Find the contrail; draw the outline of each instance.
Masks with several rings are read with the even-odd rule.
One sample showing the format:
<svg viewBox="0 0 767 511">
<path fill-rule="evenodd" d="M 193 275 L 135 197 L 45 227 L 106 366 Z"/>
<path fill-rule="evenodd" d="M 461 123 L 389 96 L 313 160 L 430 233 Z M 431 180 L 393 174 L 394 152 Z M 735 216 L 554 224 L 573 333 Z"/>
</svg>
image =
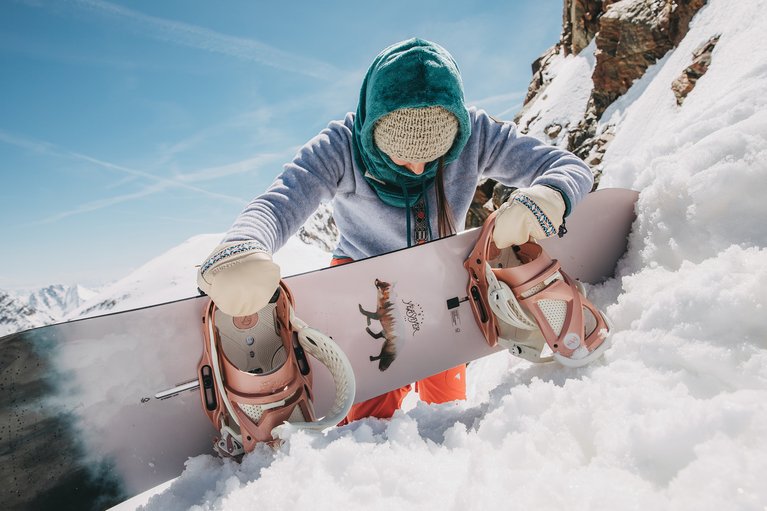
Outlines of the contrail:
<svg viewBox="0 0 767 511">
<path fill-rule="evenodd" d="M 105 16 L 118 19 L 122 22 L 133 22 L 134 26 L 152 38 L 206 51 L 227 55 L 237 58 L 257 62 L 272 67 L 325 80 L 334 80 L 343 71 L 325 62 L 300 56 L 280 50 L 257 40 L 227 35 L 213 30 L 183 22 L 152 16 L 111 3 L 100 0 L 72 0 L 72 4 L 83 10 L 87 10 Z"/>
</svg>

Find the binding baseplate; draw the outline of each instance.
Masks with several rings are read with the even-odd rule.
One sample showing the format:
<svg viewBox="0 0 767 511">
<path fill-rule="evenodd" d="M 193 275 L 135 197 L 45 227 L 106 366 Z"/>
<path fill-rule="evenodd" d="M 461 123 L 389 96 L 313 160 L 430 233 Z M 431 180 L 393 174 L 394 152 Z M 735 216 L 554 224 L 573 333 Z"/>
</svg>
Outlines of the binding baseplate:
<svg viewBox="0 0 767 511">
<path fill-rule="evenodd" d="M 577 367 L 585 365 L 599 357 L 608 345 L 607 341 L 611 328 L 608 320 L 586 297 L 581 283 L 571 278 L 561 269 L 558 261 L 549 257 L 540 245 L 533 242 L 501 250 L 494 245 L 492 235 L 495 224 L 496 212 L 486 219 L 476 245 L 464 264 L 469 274 L 468 291 L 474 315 L 489 345 L 499 344 L 517 356 L 533 362 L 546 362 L 555 360 L 566 366 Z"/>
<path fill-rule="evenodd" d="M 355 393 L 355 379 L 349 360 L 332 339 L 307 325 L 294 315 L 292 294 L 282 280 L 269 304 L 255 314 L 244 317 L 231 317 L 219 310 L 212 301 L 208 303 L 203 321 L 204 339 L 203 353 L 198 369 L 203 410 L 220 433 L 214 445 L 217 452 L 224 457 L 238 457 L 253 450 L 258 443 L 275 441 L 273 429 L 287 421 L 295 427 L 321 430 L 339 423 L 347 414 L 353 402 Z M 316 418 L 312 404 L 312 363 L 308 354 L 328 368 L 336 386 L 336 396 L 333 407 L 323 418 Z"/>
</svg>

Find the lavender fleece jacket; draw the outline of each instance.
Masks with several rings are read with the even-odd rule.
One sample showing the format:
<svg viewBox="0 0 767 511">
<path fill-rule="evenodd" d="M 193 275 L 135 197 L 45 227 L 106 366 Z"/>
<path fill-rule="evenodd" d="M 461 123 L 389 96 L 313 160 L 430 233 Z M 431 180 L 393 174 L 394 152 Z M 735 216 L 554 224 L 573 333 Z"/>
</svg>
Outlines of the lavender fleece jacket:
<svg viewBox="0 0 767 511">
<path fill-rule="evenodd" d="M 300 228 L 321 202 L 333 201 L 333 215 L 340 232 L 340 241 L 333 255 L 357 260 L 407 247 L 406 219 L 407 209 L 392 207 L 383 203 L 363 177 L 353 158 L 352 141 L 354 113 L 348 113 L 343 121 L 335 121 L 300 149 L 293 161 L 285 165 L 284 169 L 267 191 L 249 203 L 226 234 L 224 241 L 254 240 L 268 253 L 273 254 Z M 509 186 L 526 187 L 536 184 L 552 186 L 563 193 L 569 211 L 591 190 L 593 179 L 590 169 L 572 153 L 549 145 L 531 137 L 519 135 L 514 123 L 496 121 L 480 109 L 468 108 L 473 131 L 458 159 L 444 167 L 445 195 L 454 215 L 455 224 L 459 229 L 463 226 L 478 182 L 483 178 L 491 178 Z M 437 233 L 437 211 L 434 186 L 427 192 L 432 232 Z"/>
</svg>

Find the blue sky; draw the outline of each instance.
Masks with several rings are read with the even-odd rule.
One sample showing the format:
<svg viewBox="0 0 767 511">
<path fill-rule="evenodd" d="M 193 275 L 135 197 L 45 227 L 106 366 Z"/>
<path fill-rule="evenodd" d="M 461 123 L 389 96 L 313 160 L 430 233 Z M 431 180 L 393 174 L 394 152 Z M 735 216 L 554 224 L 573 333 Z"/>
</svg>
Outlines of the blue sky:
<svg viewBox="0 0 767 511">
<path fill-rule="evenodd" d="M 355 109 L 361 77 L 376 54 L 390 44 L 416 35 L 442 44 L 453 54 L 462 70 L 467 100 L 494 115 L 511 118 L 519 108 L 531 76 L 530 63 L 560 37 L 562 0 L 455 1 L 311 2 L 196 1 L 6 0 L 0 4 L 0 208 L 0 288 L 13 289 L 60 283 L 96 286 L 121 277 L 145 262 L 196 234 L 224 232 L 247 202 L 265 189 L 299 147 L 331 121 Z"/>
</svg>

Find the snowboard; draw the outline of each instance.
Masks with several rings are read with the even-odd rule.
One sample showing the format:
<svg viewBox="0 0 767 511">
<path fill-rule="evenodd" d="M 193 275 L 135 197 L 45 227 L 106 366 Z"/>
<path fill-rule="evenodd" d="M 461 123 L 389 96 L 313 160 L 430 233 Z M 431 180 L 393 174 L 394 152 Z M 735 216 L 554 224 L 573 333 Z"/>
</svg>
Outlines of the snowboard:
<svg viewBox="0 0 767 511">
<path fill-rule="evenodd" d="M 0 338 L 0 485 L 4 509 L 104 509 L 179 475 L 188 457 L 212 452 L 212 439 L 217 433 L 203 412 L 198 386 L 197 364 L 202 352 L 202 315 L 209 298 L 201 296 L 155 306 L 52 325 Z M 295 316 L 334 339 L 350 359 L 356 377 L 356 403 L 455 366 L 492 354 L 502 348 L 488 346 L 475 322 L 466 290 L 468 278 L 462 263 L 475 245 L 480 229 L 474 229 L 447 238 L 344 265 L 285 278 L 295 299 Z M 638 193 L 623 189 L 605 189 L 589 194 L 567 219 L 568 235 L 541 242 L 550 255 L 560 261 L 566 273 L 587 283 L 597 283 L 613 275 L 618 259 L 625 253 Z M 312 360 L 314 407 L 319 418 L 330 408 L 336 391 L 329 373 L 322 365 Z M 381 314 L 383 302 L 392 305 Z"/>
</svg>

